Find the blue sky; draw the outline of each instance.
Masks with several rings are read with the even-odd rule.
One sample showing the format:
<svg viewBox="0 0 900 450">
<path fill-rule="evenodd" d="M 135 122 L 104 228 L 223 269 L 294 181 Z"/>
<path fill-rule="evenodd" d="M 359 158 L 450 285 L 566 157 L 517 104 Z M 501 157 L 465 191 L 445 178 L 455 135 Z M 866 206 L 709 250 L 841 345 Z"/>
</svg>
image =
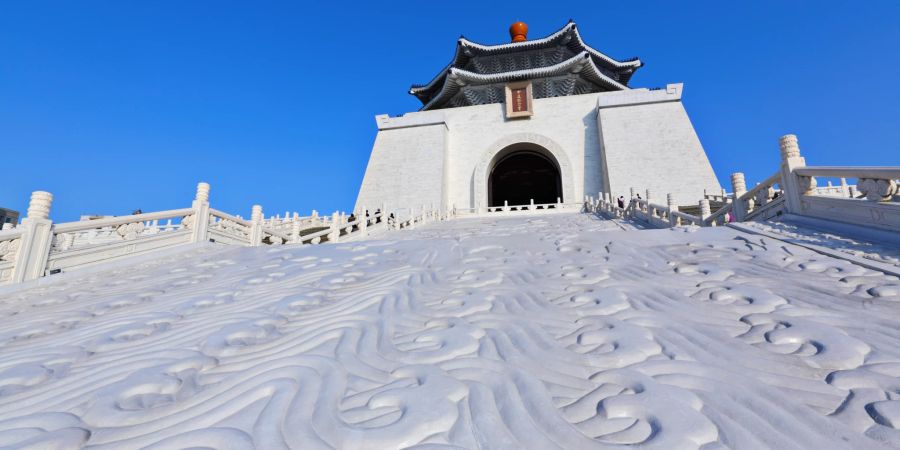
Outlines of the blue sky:
<svg viewBox="0 0 900 450">
<path fill-rule="evenodd" d="M 646 64 L 632 79 L 633 87 L 659 87 L 671 82 L 685 82 L 684 102 L 723 186 L 732 171 L 744 171 L 751 185 L 777 170 L 779 135 L 796 132 L 809 165 L 900 165 L 900 3 L 893 1 L 839 2 L 814 1 L 564 2 L 400 2 L 316 2 L 112 2 L 4 2 L 0 14 L 0 206 L 24 211 L 31 190 L 48 190 L 56 196 L 50 217 L 57 221 L 75 220 L 80 214 L 125 214 L 136 208 L 151 211 L 189 206 L 197 180 L 212 183 L 212 207 L 247 216 L 253 203 L 262 204 L 266 212 L 352 209 L 376 132 L 374 114 L 413 112 L 421 105 L 406 92 L 411 83 L 426 83 L 450 60 L 459 35 L 484 43 L 506 43 L 508 25 L 518 19 L 530 24 L 530 38 L 544 37 L 574 19 L 587 43 L 616 58 L 639 56 Z"/>
</svg>

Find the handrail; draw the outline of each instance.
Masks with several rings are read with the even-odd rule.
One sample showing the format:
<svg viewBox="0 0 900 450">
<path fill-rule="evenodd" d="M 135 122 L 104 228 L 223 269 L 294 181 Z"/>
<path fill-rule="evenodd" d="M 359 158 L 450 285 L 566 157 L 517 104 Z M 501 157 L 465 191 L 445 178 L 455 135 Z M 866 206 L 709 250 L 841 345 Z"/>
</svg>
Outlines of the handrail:
<svg viewBox="0 0 900 450">
<path fill-rule="evenodd" d="M 869 167 L 865 166 L 855 167 L 831 166 L 821 166 L 819 167 L 801 167 L 793 169 L 793 173 L 800 176 L 814 176 L 838 178 L 840 177 L 851 178 L 895 179 L 900 179 L 900 166 L 878 167 Z"/>
<path fill-rule="evenodd" d="M 14 228 L 12 229 L 4 230 L 0 231 L 0 241 L 4 241 L 14 239 L 20 237 L 24 232 L 24 228 Z"/>
<path fill-rule="evenodd" d="M 108 218 L 101 219 L 54 224 L 53 229 L 53 233 L 67 233 L 77 231 L 81 231 L 127 224 L 141 222 L 177 217 L 181 217 L 194 214 L 192 207 L 158 212 Z"/>
<path fill-rule="evenodd" d="M 751 220 L 755 217 L 757 217 L 765 212 L 775 208 L 784 204 L 785 199 L 784 195 L 779 197 L 761 206 L 755 208 L 746 215 L 745 220 Z"/>
<path fill-rule="evenodd" d="M 262 227 L 262 231 L 267 234 L 278 237 L 282 239 L 286 242 L 289 242 L 291 239 L 289 235 L 270 229 L 272 228 Z"/>
<path fill-rule="evenodd" d="M 248 227 L 252 225 L 250 221 L 234 216 L 216 209 L 210 208 L 209 211 L 211 215 L 217 217 L 231 221 Z"/>
<path fill-rule="evenodd" d="M 320 238 L 328 235 L 333 231 L 329 228 L 322 230 L 312 233 L 305 235 L 300 235 L 298 243 L 302 243 L 305 241 L 310 241 L 316 238 Z"/>
<path fill-rule="evenodd" d="M 697 225 L 701 225 L 703 223 L 703 219 L 699 217 L 679 211 L 670 211 L 670 214 L 675 217 L 677 217 Z"/>
<path fill-rule="evenodd" d="M 781 182 L 781 172 L 779 171 L 774 174 L 763 181 L 756 186 L 749 190 L 740 197 L 740 200 L 748 200 L 755 197 L 760 190 L 768 188 L 773 186 Z"/>
<path fill-rule="evenodd" d="M 732 211 L 734 203 L 727 203 L 704 219 L 704 224 L 711 224 L 716 222 L 719 218 L 724 216 L 728 213 Z"/>
</svg>

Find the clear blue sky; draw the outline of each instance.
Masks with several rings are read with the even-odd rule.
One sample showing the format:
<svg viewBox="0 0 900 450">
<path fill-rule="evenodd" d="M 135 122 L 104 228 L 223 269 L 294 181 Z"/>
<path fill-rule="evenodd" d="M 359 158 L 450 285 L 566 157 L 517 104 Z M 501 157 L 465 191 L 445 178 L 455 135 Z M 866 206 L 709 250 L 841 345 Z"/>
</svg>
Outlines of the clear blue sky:
<svg viewBox="0 0 900 450">
<path fill-rule="evenodd" d="M 647 64 L 632 78 L 632 87 L 659 87 L 671 82 L 685 82 L 684 102 L 722 184 L 727 185 L 731 171 L 745 171 L 750 185 L 776 171 L 779 135 L 798 133 L 802 150 L 810 165 L 900 165 L 900 3 L 893 1 L 620 2 L 526 1 L 513 2 L 280 2 L 78 2 L 8 1 L 0 9 L 0 205 L 24 211 L 30 191 L 47 190 L 56 195 L 51 216 L 56 221 L 75 220 L 81 214 L 125 214 L 136 208 L 151 211 L 189 206 L 197 180 L 211 182 L 213 207 L 248 216 L 252 203 L 262 203 L 266 212 L 352 209 L 376 132 L 374 114 L 416 111 L 421 104 L 406 92 L 411 83 L 425 83 L 449 62 L 459 35 L 484 43 L 508 42 L 507 25 L 518 19 L 530 24 L 530 38 L 546 36 L 574 18 L 587 43 L 616 58 L 638 56 Z"/>
</svg>

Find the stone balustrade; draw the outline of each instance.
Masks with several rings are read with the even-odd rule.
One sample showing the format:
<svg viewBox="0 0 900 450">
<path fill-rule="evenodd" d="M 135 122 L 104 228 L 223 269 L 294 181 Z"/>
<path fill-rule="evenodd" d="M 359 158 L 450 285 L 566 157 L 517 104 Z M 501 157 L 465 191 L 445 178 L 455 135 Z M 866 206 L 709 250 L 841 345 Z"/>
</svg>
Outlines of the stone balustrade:
<svg viewBox="0 0 900 450">
<path fill-rule="evenodd" d="M 306 245 L 358 239 L 378 230 L 411 228 L 418 224 L 436 220 L 445 220 L 454 216 L 454 211 L 439 212 L 432 206 L 424 206 L 419 213 L 402 221 L 394 221 L 389 229 L 384 205 L 374 213 L 364 208 L 352 215 L 336 212 L 330 216 L 321 217 L 315 210 L 311 216 L 300 217 L 298 213 L 266 219 L 261 205 L 253 205 L 249 220 L 210 208 L 210 184 L 199 182 L 191 207 L 171 210 L 65 223 L 53 223 L 50 217 L 53 195 L 47 192 L 37 191 L 32 194 L 25 219 L 17 227 L 0 230 L 0 285 L 33 280 L 47 275 L 74 270 L 118 259 L 185 245 L 207 242 L 245 246 L 282 245 L 287 244 Z"/>
</svg>

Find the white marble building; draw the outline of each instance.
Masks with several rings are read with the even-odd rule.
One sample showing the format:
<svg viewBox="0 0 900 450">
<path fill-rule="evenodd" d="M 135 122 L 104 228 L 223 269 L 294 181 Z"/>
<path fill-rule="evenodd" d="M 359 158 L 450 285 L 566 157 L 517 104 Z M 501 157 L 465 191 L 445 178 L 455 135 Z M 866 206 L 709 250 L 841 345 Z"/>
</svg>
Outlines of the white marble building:
<svg viewBox="0 0 900 450">
<path fill-rule="evenodd" d="M 617 61 L 584 44 L 573 22 L 557 32 L 540 40 L 524 40 L 525 24 L 511 26 L 512 44 L 485 46 L 460 38 L 453 62 L 426 85 L 413 87 L 410 92 L 424 102 L 422 110 L 397 117 L 376 116 L 378 132 L 355 208 L 419 209 L 424 205 L 480 211 L 502 204 L 555 203 L 558 196 L 563 203 L 580 202 L 584 196 L 607 192 L 628 197 L 630 187 L 650 194 L 664 204 L 666 194 L 673 193 L 677 203 L 695 205 L 705 190 L 719 192 L 720 186 L 681 101 L 682 84 L 671 84 L 661 89 L 629 88 L 626 83 L 642 64 L 638 59 Z"/>
</svg>

